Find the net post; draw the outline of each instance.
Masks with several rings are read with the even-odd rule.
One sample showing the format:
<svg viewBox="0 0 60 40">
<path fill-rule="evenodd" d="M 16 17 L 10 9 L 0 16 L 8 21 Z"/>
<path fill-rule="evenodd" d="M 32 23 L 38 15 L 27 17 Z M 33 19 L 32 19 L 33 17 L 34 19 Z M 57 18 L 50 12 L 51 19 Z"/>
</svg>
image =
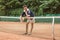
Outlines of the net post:
<svg viewBox="0 0 60 40">
<path fill-rule="evenodd" d="M 52 19 L 52 40 L 55 40 L 54 28 L 54 23 L 55 19 L 56 18 L 52 17 L 53 21 Z"/>
</svg>

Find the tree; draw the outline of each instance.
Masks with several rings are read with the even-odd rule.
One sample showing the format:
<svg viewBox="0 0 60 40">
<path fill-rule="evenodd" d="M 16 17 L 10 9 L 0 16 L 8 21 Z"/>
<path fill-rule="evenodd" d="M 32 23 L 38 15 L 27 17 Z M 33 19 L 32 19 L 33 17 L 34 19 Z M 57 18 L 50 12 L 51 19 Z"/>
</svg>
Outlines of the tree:
<svg viewBox="0 0 60 40">
<path fill-rule="evenodd" d="M 21 11 L 22 12 L 22 6 L 26 4 L 35 13 L 36 16 L 38 15 L 40 16 L 40 15 L 44 15 L 44 13 L 47 13 L 48 12 L 48 13 L 60 13 L 59 9 L 60 9 L 60 0 L 0 0 L 0 14 L 4 14 L 4 15 L 10 15 L 10 14 L 13 14 L 13 15 L 16 14 L 16 15 L 19 15 L 18 11 Z M 17 12 L 16 10 L 18 10 Z M 19 9 L 21 9 L 19 10 Z M 12 11 L 14 11 L 12 12 Z M 14 13 L 13 13 L 14 12 Z"/>
</svg>

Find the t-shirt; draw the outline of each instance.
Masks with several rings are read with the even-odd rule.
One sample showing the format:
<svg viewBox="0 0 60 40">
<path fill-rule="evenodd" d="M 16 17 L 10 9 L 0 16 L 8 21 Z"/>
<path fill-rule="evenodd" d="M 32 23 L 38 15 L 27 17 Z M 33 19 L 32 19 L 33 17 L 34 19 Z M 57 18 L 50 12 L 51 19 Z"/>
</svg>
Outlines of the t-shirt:
<svg viewBox="0 0 60 40">
<path fill-rule="evenodd" d="M 32 11 L 28 9 L 27 10 L 27 14 L 31 16 L 29 17 L 34 17 L 34 15 Z M 26 16 L 25 11 L 25 9 L 23 13 L 22 12 L 22 17 L 25 17 Z"/>
</svg>

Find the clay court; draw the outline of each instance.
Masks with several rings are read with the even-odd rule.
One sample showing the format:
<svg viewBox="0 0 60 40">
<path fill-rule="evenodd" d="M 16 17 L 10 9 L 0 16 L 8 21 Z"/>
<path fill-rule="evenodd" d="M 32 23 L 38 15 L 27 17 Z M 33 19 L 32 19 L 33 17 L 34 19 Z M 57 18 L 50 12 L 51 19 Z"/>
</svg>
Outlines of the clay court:
<svg viewBox="0 0 60 40">
<path fill-rule="evenodd" d="M 32 35 L 23 35 L 25 32 L 25 24 L 27 23 L 23 22 L 25 23 L 15 22 L 6 22 L 0 21 L 0 40 L 52 40 L 52 29 L 51 25 L 52 27 L 51 23 L 36 23 L 35 22 L 33 31 Z M 55 34 L 54 35 L 56 40 L 60 40 L 60 24 L 55 24 L 54 27 L 54 32 Z M 30 26 L 28 27 L 30 28 Z M 29 23 L 29 25 L 30 25 L 30 24 Z M 29 30 L 30 30 L 31 29 L 29 29 Z"/>
</svg>

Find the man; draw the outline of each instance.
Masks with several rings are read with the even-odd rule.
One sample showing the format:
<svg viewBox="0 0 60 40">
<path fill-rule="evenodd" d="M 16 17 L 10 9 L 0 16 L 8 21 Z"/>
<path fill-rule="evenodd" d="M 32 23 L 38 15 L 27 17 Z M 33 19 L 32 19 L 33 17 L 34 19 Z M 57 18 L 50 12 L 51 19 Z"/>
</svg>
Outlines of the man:
<svg viewBox="0 0 60 40">
<path fill-rule="evenodd" d="M 25 35 L 28 34 L 28 24 L 31 23 L 31 29 L 29 35 L 32 33 L 34 22 L 34 17 L 33 19 L 34 15 L 32 12 L 32 10 L 31 12 L 25 4 L 23 7 L 24 11 L 20 17 L 21 17 L 20 21 L 23 22 L 24 18 L 24 16 L 27 20 L 26 27 L 26 31 Z"/>
</svg>

